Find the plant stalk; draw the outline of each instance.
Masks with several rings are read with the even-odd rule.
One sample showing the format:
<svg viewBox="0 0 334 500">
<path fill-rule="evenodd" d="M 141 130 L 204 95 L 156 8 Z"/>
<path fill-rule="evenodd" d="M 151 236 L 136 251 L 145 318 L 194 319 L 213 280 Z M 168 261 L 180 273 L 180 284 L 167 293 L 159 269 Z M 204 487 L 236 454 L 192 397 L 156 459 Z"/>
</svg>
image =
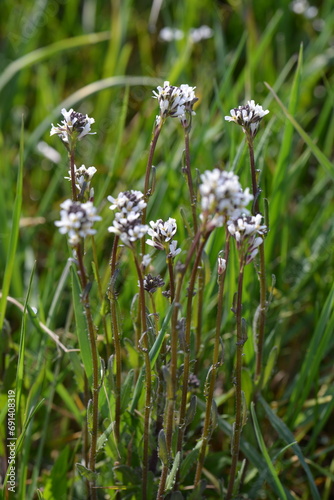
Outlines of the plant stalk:
<svg viewBox="0 0 334 500">
<path fill-rule="evenodd" d="M 151 193 L 149 188 L 151 172 L 153 163 L 153 158 L 157 143 L 164 121 L 161 119 L 159 123 L 155 128 L 153 135 L 150 145 L 149 154 L 146 168 L 144 186 L 144 199 L 147 204 Z M 147 207 L 145 207 L 142 212 L 142 224 L 146 224 L 146 219 Z M 145 253 L 145 239 L 143 238 L 141 242 L 141 252 L 143 256 Z"/>
<path fill-rule="evenodd" d="M 197 246 L 202 233 L 200 229 L 197 233 L 189 250 L 183 267 L 182 268 L 178 278 L 174 301 L 174 307 L 171 320 L 171 348 L 170 373 L 170 380 L 167 386 L 167 405 L 165 423 L 166 446 L 169 455 L 171 452 L 172 438 L 173 430 L 176 392 L 177 374 L 177 354 L 178 338 L 177 325 L 178 311 L 180 307 L 180 302 L 183 280 Z M 165 485 L 168 473 L 168 465 L 164 464 L 162 470 L 159 486 L 158 497 L 156 497 L 161 499 L 165 489 Z"/>
<path fill-rule="evenodd" d="M 236 370 L 235 385 L 236 383 L 235 393 L 236 415 L 235 420 L 232 445 L 232 461 L 230 471 L 228 487 L 226 496 L 226 500 L 230 500 L 232 497 L 237 468 L 239 453 L 241 432 L 242 428 L 242 386 L 241 382 L 242 368 L 242 358 L 243 346 L 246 340 L 243 338 L 242 325 L 242 295 L 244 271 L 244 258 L 241 258 L 240 263 L 240 267 L 238 281 L 237 304 L 236 311 L 237 340 L 236 345 L 237 346 L 236 353 Z"/>
<path fill-rule="evenodd" d="M 117 315 L 117 302 L 115 286 L 115 277 L 117 258 L 117 253 L 119 240 L 119 236 L 115 236 L 110 262 L 111 276 L 109 296 L 110 302 L 112 330 L 113 334 L 116 365 L 116 375 L 115 408 L 115 423 L 114 432 L 116 441 L 119 442 L 120 436 L 121 399 L 121 346 Z"/>
<path fill-rule="evenodd" d="M 134 250 L 133 251 L 134 259 L 138 276 L 140 293 L 140 307 L 141 311 L 142 335 L 142 339 L 143 345 L 142 350 L 144 354 L 145 370 L 145 378 L 146 392 L 145 401 L 144 424 L 143 447 L 143 466 L 142 489 L 142 498 L 147 499 L 148 464 L 149 460 L 149 430 L 150 422 L 152 382 L 151 369 L 149 354 L 149 345 L 146 319 L 145 298 L 144 282 L 140 264 Z"/>
<path fill-rule="evenodd" d="M 258 332 L 253 332 L 257 337 L 256 361 L 255 376 L 255 381 L 258 383 L 261 377 L 263 352 L 265 328 L 266 316 L 266 308 L 267 304 L 266 299 L 266 273 L 265 264 L 264 241 L 259 249 L 260 267 L 259 273 L 260 289 L 260 311 L 258 323 Z M 253 215 L 260 213 L 259 206 L 259 199 L 260 191 L 257 182 L 255 163 L 253 138 L 248 136 L 247 140 L 249 152 L 253 194 L 254 198 L 253 209 Z"/>
<path fill-rule="evenodd" d="M 196 487 L 200 480 L 204 462 L 208 442 L 210 438 L 209 433 L 211 421 L 211 415 L 213 398 L 217 372 L 220 365 L 219 358 L 220 338 L 220 334 L 223 311 L 223 305 L 224 289 L 226 273 L 226 268 L 222 274 L 218 274 L 218 288 L 217 311 L 213 358 L 210 376 L 210 381 L 206 404 L 205 418 L 202 435 L 202 443 L 196 469 L 194 485 Z M 227 267 L 229 255 L 229 234 L 226 230 L 226 243 L 225 247 L 226 267 Z"/>
<path fill-rule="evenodd" d="M 190 343 L 191 325 L 192 309 L 193 297 L 198 268 L 200 262 L 202 257 L 202 253 L 210 233 L 207 233 L 203 238 L 199 245 L 192 271 L 188 291 L 187 303 L 186 318 L 185 345 L 184 362 L 183 377 L 181 403 L 179 414 L 179 427 L 177 447 L 177 451 L 182 451 L 183 440 L 186 424 L 186 412 L 188 388 L 188 384 L 190 369 Z"/>
<path fill-rule="evenodd" d="M 91 438 L 91 444 L 89 454 L 89 469 L 94 472 L 95 470 L 96 450 L 97 438 L 98 416 L 98 396 L 99 392 L 98 373 L 98 355 L 96 339 L 96 332 L 94 327 L 89 298 L 88 282 L 83 260 L 82 250 L 82 246 L 79 244 L 76 249 L 79 274 L 79 278 L 82 286 L 82 297 L 81 297 L 86 317 L 87 325 L 92 357 L 93 370 L 92 385 L 92 404 L 93 412 Z M 94 500 L 97 498 L 94 483 L 90 483 L 91 497 Z"/>
</svg>

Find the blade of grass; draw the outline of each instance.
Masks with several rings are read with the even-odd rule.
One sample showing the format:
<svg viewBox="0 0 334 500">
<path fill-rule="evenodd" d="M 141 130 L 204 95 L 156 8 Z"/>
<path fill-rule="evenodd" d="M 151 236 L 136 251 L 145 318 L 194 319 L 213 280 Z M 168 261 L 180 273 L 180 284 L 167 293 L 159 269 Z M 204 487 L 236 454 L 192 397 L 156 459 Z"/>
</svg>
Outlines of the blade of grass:
<svg viewBox="0 0 334 500">
<path fill-rule="evenodd" d="M 8 249 L 6 263 L 2 287 L 2 295 L 0 299 L 0 331 L 2 331 L 5 317 L 7 298 L 9 291 L 11 279 L 15 263 L 16 252 L 19 235 L 19 227 L 22 204 L 23 173 L 24 142 L 24 133 L 23 120 L 22 118 L 21 129 L 20 144 L 19 167 L 16 188 L 16 193 L 13 211 L 13 216 Z"/>
<path fill-rule="evenodd" d="M 281 108 L 285 115 L 292 124 L 300 136 L 306 144 L 310 149 L 320 164 L 331 176 L 334 180 L 334 166 L 322 152 L 300 125 L 295 119 L 289 112 L 277 95 L 271 86 L 266 82 L 264 83 L 268 89 L 273 95 L 275 99 Z"/>
<path fill-rule="evenodd" d="M 44 60 L 50 59 L 54 55 L 60 52 L 71 49 L 102 42 L 107 40 L 111 37 L 109 31 L 99 33 L 87 34 L 58 41 L 48 46 L 37 49 L 17 59 L 8 65 L 2 73 L 0 77 L 0 92 L 5 85 L 21 70 Z"/>
<path fill-rule="evenodd" d="M 283 487 L 273 464 L 270 457 L 263 438 L 261 433 L 259 424 L 256 416 L 254 403 L 252 401 L 251 406 L 251 411 L 254 427 L 255 432 L 259 447 L 272 477 L 279 495 L 280 500 L 288 500 L 286 495 Z"/>
<path fill-rule="evenodd" d="M 25 355 L 26 333 L 26 322 L 27 316 L 26 312 L 30 294 L 31 292 L 32 284 L 34 273 L 36 266 L 36 262 L 35 262 L 30 278 L 25 301 L 22 320 L 19 346 L 19 350 L 17 366 L 16 379 L 15 387 L 16 391 L 16 413 L 19 419 L 20 413 L 20 405 L 22 389 L 24 381 L 24 367 Z"/>
<path fill-rule="evenodd" d="M 269 420 L 271 424 L 278 434 L 280 438 L 284 440 L 287 443 L 291 443 L 295 441 L 295 438 L 293 434 L 280 418 L 274 413 L 269 405 L 265 401 L 262 396 L 259 396 L 259 401 L 264 409 Z M 297 456 L 307 476 L 311 491 L 312 495 L 312 499 L 317 500 L 321 500 L 320 496 L 310 469 L 308 465 L 298 444 L 291 445 L 291 447 L 294 452 Z"/>
<path fill-rule="evenodd" d="M 273 189 L 272 188 L 273 195 L 270 201 L 270 224 L 272 229 L 276 229 L 277 224 L 282 218 L 282 207 L 286 205 L 288 177 L 287 172 L 290 163 L 290 159 L 293 151 L 292 145 L 294 128 L 291 122 L 287 120 L 284 130 L 278 158 L 272 183 Z M 300 92 L 301 78 L 303 59 L 303 46 L 301 44 L 299 54 L 297 68 L 295 73 L 290 96 L 289 108 L 289 112 L 291 116 L 296 113 Z M 271 251 L 276 243 L 275 238 L 268 238 L 266 245 L 266 250 L 267 260 L 270 261 Z M 285 265 L 286 255 L 285 256 L 283 265 Z"/>
<path fill-rule="evenodd" d="M 318 321 L 304 361 L 292 393 L 290 397 L 290 403 L 287 416 L 290 425 L 294 424 L 306 399 L 310 392 L 312 384 L 318 379 L 318 372 L 320 364 L 326 353 L 326 347 L 328 346 L 333 333 L 334 325 L 334 283 L 325 303 Z"/>
<path fill-rule="evenodd" d="M 17 441 L 15 452 L 15 460 L 23 444 L 24 438 L 27 431 L 29 425 L 33 418 L 36 413 L 44 403 L 44 399 L 42 399 L 36 406 L 32 407 L 24 423 L 22 431 Z M 9 476 L 6 472 L 5 479 L 3 485 L 3 491 L 6 491 L 7 481 Z"/>
</svg>

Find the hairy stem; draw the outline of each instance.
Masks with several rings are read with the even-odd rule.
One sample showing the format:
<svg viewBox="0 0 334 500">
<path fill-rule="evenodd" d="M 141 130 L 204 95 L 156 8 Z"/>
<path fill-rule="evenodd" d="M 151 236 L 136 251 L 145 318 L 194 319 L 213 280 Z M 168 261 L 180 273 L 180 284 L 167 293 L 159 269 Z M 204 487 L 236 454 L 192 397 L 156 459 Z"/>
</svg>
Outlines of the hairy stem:
<svg viewBox="0 0 334 500">
<path fill-rule="evenodd" d="M 146 203 L 148 203 L 149 198 L 151 194 L 149 189 L 151 172 L 153 163 L 153 158 L 157 143 L 164 121 L 161 119 L 158 125 L 156 125 L 151 142 L 150 146 L 145 175 L 144 188 L 144 198 Z M 147 207 L 145 207 L 142 212 L 142 224 L 145 224 L 146 220 Z M 143 256 L 145 252 L 145 242 L 144 237 L 141 242 L 141 252 Z"/>
<path fill-rule="evenodd" d="M 116 440 L 118 443 L 120 436 L 120 428 L 121 406 L 121 346 L 119 329 L 117 315 L 117 299 L 115 287 L 117 253 L 119 237 L 115 235 L 110 262 L 111 275 L 109 295 L 111 312 L 111 323 L 114 343 L 116 366 L 116 373 L 115 416 L 115 424 L 114 431 Z"/>
<path fill-rule="evenodd" d="M 192 309 L 193 297 L 198 268 L 202 255 L 203 250 L 208 238 L 209 234 L 208 232 L 203 238 L 198 248 L 194 264 L 192 270 L 188 291 L 187 303 L 186 318 L 185 345 L 184 362 L 182 392 L 181 402 L 179 416 L 179 427 L 177 447 L 177 451 L 182 451 L 182 446 L 186 423 L 186 412 L 188 388 L 188 382 L 190 370 L 190 341 L 191 327 Z"/>
<path fill-rule="evenodd" d="M 264 243 L 259 247 L 260 267 L 259 271 L 260 289 L 260 311 L 258 323 L 258 331 L 253 333 L 257 336 L 256 363 L 255 376 L 255 381 L 259 381 L 261 376 L 264 339 L 266 316 L 266 275 L 265 262 Z M 260 191 L 257 184 L 255 164 L 253 138 L 248 138 L 248 144 L 251 172 L 253 196 L 254 196 L 253 213 L 255 215 L 259 213 L 259 197 Z"/>
<path fill-rule="evenodd" d="M 198 271 L 198 297 L 197 320 L 196 334 L 195 349 L 195 356 L 196 360 L 197 360 L 201 345 L 202 329 L 203 308 L 204 292 L 205 276 L 205 272 L 204 261 Z M 198 363 L 196 362 L 195 369 L 197 373 L 198 367 Z"/>
<path fill-rule="evenodd" d="M 75 150 L 73 149 L 72 148 L 69 152 L 70 169 L 71 177 L 71 185 L 72 199 L 75 203 L 77 200 L 77 192 L 75 178 Z"/>
<path fill-rule="evenodd" d="M 92 404 L 93 414 L 92 419 L 91 442 L 89 457 L 89 468 L 91 471 L 95 471 L 96 450 L 97 438 L 98 416 L 98 396 L 99 392 L 98 373 L 98 355 L 96 339 L 96 333 L 93 321 L 89 298 L 89 291 L 88 289 L 89 285 L 84 265 L 82 251 L 82 246 L 79 244 L 76 249 L 77 253 L 77 257 L 79 276 L 82 288 L 82 294 L 81 298 L 85 313 L 91 350 L 93 368 L 92 387 Z M 91 483 L 91 498 L 94 500 L 96 498 L 96 490 L 93 483 Z"/>
<path fill-rule="evenodd" d="M 236 386 L 235 391 L 235 404 L 236 408 L 235 417 L 234 430 L 232 440 L 232 461 L 230 470 L 228 487 L 226 496 L 226 500 L 230 500 L 232 497 L 237 468 L 239 453 L 241 432 L 242 428 L 242 387 L 241 383 L 242 365 L 242 352 L 245 341 L 242 330 L 242 295 L 244 271 L 244 263 L 242 258 L 241 260 L 238 281 L 237 303 L 236 314 L 237 338 L 236 347 L 237 345 L 236 354 L 236 371 L 235 382 Z"/>
<path fill-rule="evenodd" d="M 180 302 L 183 280 L 197 246 L 202 233 L 199 229 L 194 239 L 178 278 L 174 301 L 174 307 L 171 320 L 171 356 L 169 374 L 170 372 L 170 379 L 167 385 L 167 406 L 165 416 L 165 429 L 167 451 L 170 455 L 171 449 L 173 431 L 177 377 L 177 356 L 178 336 L 177 327 L 178 311 L 180 307 Z M 168 465 L 163 465 L 159 486 L 160 497 L 161 499 L 165 488 L 168 470 Z"/>
<path fill-rule="evenodd" d="M 104 292 L 103 294 L 101 279 L 98 270 L 98 262 L 96 245 L 94 235 L 92 235 L 92 241 L 93 259 L 95 267 L 95 275 L 97 282 L 99 299 L 102 305 L 104 302 Z M 101 316 L 104 334 L 105 334 L 106 343 L 107 357 L 109 359 L 111 352 L 111 339 L 109 339 L 108 334 L 107 322 L 105 313 L 102 310 Z"/>
<path fill-rule="evenodd" d="M 139 261 L 134 251 L 133 251 L 136 268 L 138 276 L 140 293 L 140 307 L 141 311 L 142 335 L 142 339 L 143 345 L 142 350 L 144 354 L 145 370 L 145 380 L 146 392 L 145 401 L 144 424 L 143 447 L 143 466 L 142 489 L 142 497 L 143 499 L 147 498 L 148 463 L 149 459 L 149 433 L 150 419 L 152 383 L 151 370 L 149 355 L 149 346 L 146 317 L 144 281 Z"/>
<path fill-rule="evenodd" d="M 196 207 L 197 199 L 193 184 L 191 169 L 190 160 L 189 134 L 185 129 L 185 169 L 187 177 L 187 181 L 189 190 L 192 213 L 193 223 L 194 234 L 196 234 L 198 230 Z"/>
<path fill-rule="evenodd" d="M 173 261 L 172 257 L 167 257 L 168 268 L 169 272 L 170 284 L 170 298 L 171 302 L 173 302 L 175 297 L 175 287 L 174 276 Z"/>
<path fill-rule="evenodd" d="M 210 378 L 209 390 L 207 395 L 205 416 L 202 434 L 202 442 L 195 475 L 194 485 L 197 486 L 200 480 L 204 462 L 208 442 L 210 437 L 209 433 L 211 421 L 211 415 L 213 398 L 217 372 L 220 365 L 219 360 L 220 334 L 221 324 L 223 312 L 223 305 L 224 289 L 226 270 L 224 270 L 223 273 L 218 275 L 218 289 L 217 310 L 213 357 Z M 229 253 L 229 233 L 227 232 L 225 250 L 226 266 L 227 268 Z"/>
</svg>

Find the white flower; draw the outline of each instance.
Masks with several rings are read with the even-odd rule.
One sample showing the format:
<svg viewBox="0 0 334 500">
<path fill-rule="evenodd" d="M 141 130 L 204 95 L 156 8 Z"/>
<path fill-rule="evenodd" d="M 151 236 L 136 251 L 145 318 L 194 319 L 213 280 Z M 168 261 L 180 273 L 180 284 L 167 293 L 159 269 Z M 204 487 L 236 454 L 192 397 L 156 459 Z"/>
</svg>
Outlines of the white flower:
<svg viewBox="0 0 334 500">
<path fill-rule="evenodd" d="M 179 248 L 177 248 L 177 242 L 178 241 L 174 240 L 170 243 L 169 248 L 169 252 L 168 257 L 174 258 L 175 257 L 181 252 L 181 249 Z"/>
<path fill-rule="evenodd" d="M 91 128 L 91 124 L 95 122 L 94 118 L 89 118 L 88 115 L 84 115 L 78 112 L 73 111 L 72 107 L 68 112 L 64 107 L 61 111 L 64 118 L 62 122 L 56 126 L 52 125 L 50 133 L 50 136 L 57 134 L 63 142 L 67 144 L 71 143 L 73 141 L 80 140 L 87 135 L 91 135 L 97 132 L 90 132 Z"/>
<path fill-rule="evenodd" d="M 173 237 L 177 231 L 177 227 L 176 220 L 170 217 L 165 223 L 162 219 L 157 220 L 156 222 L 152 221 L 148 224 L 152 227 L 147 230 L 150 237 L 151 235 L 152 240 L 147 240 L 146 243 L 158 249 L 163 250 L 167 247 L 165 244 L 169 242 Z"/>
<path fill-rule="evenodd" d="M 113 222 L 113 226 L 108 227 L 108 231 L 114 233 L 119 236 L 121 240 L 125 245 L 130 246 L 137 240 L 142 238 L 147 232 L 149 226 L 141 224 L 140 216 L 142 215 L 138 212 L 132 212 L 126 213 L 122 212 L 118 212 L 115 214 L 115 218 Z"/>
<path fill-rule="evenodd" d="M 263 242 L 263 238 L 267 231 L 266 225 L 262 225 L 262 214 L 258 214 L 254 216 L 243 215 L 235 219 L 228 220 L 227 227 L 229 232 L 235 239 L 237 244 L 237 248 L 243 252 L 246 258 L 245 263 L 247 264 L 252 261 L 258 252 L 258 248 Z"/>
<path fill-rule="evenodd" d="M 97 169 L 93 166 L 86 168 L 85 165 L 81 165 L 81 167 L 77 168 L 75 164 L 74 166 L 74 171 L 77 190 L 81 191 L 79 192 L 88 190 L 90 187 L 90 182 L 95 173 L 96 173 Z M 69 177 L 65 177 L 65 179 L 71 181 L 71 172 L 69 169 Z"/>
<path fill-rule="evenodd" d="M 153 91 L 153 97 L 158 99 L 160 110 L 160 116 L 163 117 L 171 116 L 172 117 L 179 117 L 182 123 L 185 119 L 186 112 L 187 112 L 194 116 L 195 113 L 192 109 L 194 103 L 198 100 L 195 95 L 194 91 L 196 87 L 191 87 L 187 84 L 183 84 L 179 87 L 171 86 L 168 81 L 165 81 L 163 87 L 159 86 L 157 88 L 158 92 Z"/>
<path fill-rule="evenodd" d="M 174 40 L 179 40 L 183 38 L 184 37 L 184 33 L 180 29 L 168 27 L 165 27 L 160 30 L 159 36 L 160 40 L 167 42 L 170 42 Z"/>
<path fill-rule="evenodd" d="M 235 108 L 230 110 L 231 116 L 225 116 L 225 120 L 230 122 L 234 122 L 237 124 L 242 126 L 244 132 L 251 135 L 253 138 L 257 133 L 260 122 L 264 116 L 268 114 L 270 110 L 264 110 L 259 104 L 255 104 L 255 100 L 250 100 L 246 105 Z"/>
<path fill-rule="evenodd" d="M 69 243 L 71 246 L 75 246 L 80 242 L 81 238 L 84 238 L 89 235 L 95 234 L 96 230 L 92 229 L 93 223 L 102 219 L 100 216 L 96 215 L 96 209 L 91 201 L 85 202 L 87 203 L 74 202 L 68 199 L 60 205 L 62 209 L 60 212 L 61 220 L 54 223 L 59 229 L 60 233 L 65 234 L 67 233 L 69 238 Z"/>
<path fill-rule="evenodd" d="M 119 193 L 118 198 L 113 198 L 112 196 L 108 196 L 108 200 L 113 204 L 110 206 L 110 210 L 113 210 L 117 209 L 123 213 L 123 214 L 127 214 L 131 212 L 139 213 L 141 214 L 143 210 L 147 205 L 145 201 L 144 202 L 144 197 L 143 193 L 139 191 L 132 190 Z"/>
<path fill-rule="evenodd" d="M 199 189 L 201 196 L 201 205 L 202 213 L 201 218 L 205 220 L 210 216 L 210 223 L 217 227 L 223 226 L 227 218 L 235 218 L 241 213 L 248 213 L 246 207 L 253 198 L 249 192 L 249 188 L 243 190 L 240 184 L 238 176 L 230 172 L 220 170 L 217 168 L 211 171 L 207 170 L 201 176 L 201 182 Z"/>
<path fill-rule="evenodd" d="M 193 43 L 197 43 L 201 41 L 202 40 L 211 38 L 213 35 L 213 30 L 209 27 L 207 25 L 203 25 L 198 28 L 191 28 L 189 36 L 190 38 Z"/>
</svg>

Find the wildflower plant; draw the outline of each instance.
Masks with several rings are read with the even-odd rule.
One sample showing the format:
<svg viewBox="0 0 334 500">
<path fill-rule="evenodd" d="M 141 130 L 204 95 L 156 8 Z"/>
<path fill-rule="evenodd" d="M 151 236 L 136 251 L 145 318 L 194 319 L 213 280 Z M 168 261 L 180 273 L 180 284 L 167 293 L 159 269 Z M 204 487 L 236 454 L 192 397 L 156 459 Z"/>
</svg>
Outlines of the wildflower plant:
<svg viewBox="0 0 334 500">
<path fill-rule="evenodd" d="M 56 127 L 52 125 L 51 135 L 58 135 L 68 151 L 70 164 L 69 177 L 73 196 L 61 204 L 60 220 L 55 223 L 61 233 L 67 236 L 81 289 L 81 298 L 91 349 L 92 380 L 85 396 L 87 411 L 87 429 L 91 437 L 89 458 L 79 470 L 88 481 L 88 496 L 98 498 L 96 485 L 112 481 L 107 465 L 109 460 L 131 468 L 140 467 L 141 498 L 162 500 L 169 491 L 181 489 L 181 472 L 187 440 L 187 427 L 195 417 L 197 397 L 190 392 L 199 390 L 200 383 L 195 368 L 201 350 L 203 303 L 205 281 L 204 264 L 209 238 L 215 232 L 222 242 L 215 269 L 217 280 L 216 314 L 212 356 L 205 383 L 205 404 L 200 440 L 192 453 L 197 465 L 193 477 L 193 487 L 199 492 L 205 458 L 215 424 L 216 407 L 214 393 L 218 374 L 222 369 L 222 324 L 225 296 L 225 280 L 230 264 L 230 244 L 235 242 L 239 266 L 236 300 L 232 309 L 236 317 L 235 404 L 236 411 L 231 440 L 231 467 L 221 472 L 228 475 L 227 499 L 232 498 L 238 465 L 241 430 L 246 419 L 242 386 L 242 350 L 246 339 L 242 313 L 243 274 L 245 266 L 257 261 L 268 230 L 258 209 L 258 188 L 252 192 L 241 185 L 239 177 L 231 171 L 214 168 L 201 172 L 199 186 L 193 183 L 190 150 L 190 136 L 196 101 L 195 88 L 185 84 L 175 87 L 166 82 L 152 93 L 158 102 L 159 114 L 155 120 L 142 191 L 133 188 L 108 196 L 109 210 L 106 215 L 110 240 L 109 275 L 107 289 L 100 278 L 94 238 L 97 223 L 102 220 L 94 205 L 93 177 L 98 174 L 96 167 L 75 166 L 76 143 L 90 133 L 94 119 L 73 111 L 62 110 L 64 120 Z M 184 153 L 180 161 L 186 180 L 192 220 L 187 222 L 189 242 L 180 241 L 176 218 L 147 220 L 153 186 L 151 176 L 155 149 L 165 121 L 170 118 L 178 118 L 184 135 Z M 118 278 L 125 254 L 127 267 L 132 258 L 137 284 L 132 303 L 128 305 L 133 323 L 133 331 L 125 331 L 120 311 Z M 241 125 L 251 145 L 258 130 L 259 121 L 269 112 L 250 100 L 247 105 L 231 111 L 230 120 Z M 98 345 L 90 294 L 94 278 L 97 282 L 101 302 L 108 296 L 108 313 L 104 315 L 99 338 L 107 343 L 107 360 L 100 359 L 99 352 L 105 349 Z M 132 465 L 132 452 L 128 452 L 132 418 L 139 414 L 142 442 Z M 139 366 L 124 379 L 123 373 L 129 344 L 137 356 Z M 84 263 L 87 244 L 91 238 L 94 258 L 92 278 Z M 102 465 L 96 461 L 102 442 L 107 444 Z M 100 428 L 103 419 L 111 423 L 108 433 Z M 196 348 L 192 346 L 196 318 Z M 165 265 L 156 255 L 165 254 Z M 112 427 L 113 445 L 108 441 Z M 132 400 L 131 380 L 135 385 Z M 153 490 L 149 483 L 155 475 Z M 128 285 L 126 278 L 121 288 Z"/>
</svg>

